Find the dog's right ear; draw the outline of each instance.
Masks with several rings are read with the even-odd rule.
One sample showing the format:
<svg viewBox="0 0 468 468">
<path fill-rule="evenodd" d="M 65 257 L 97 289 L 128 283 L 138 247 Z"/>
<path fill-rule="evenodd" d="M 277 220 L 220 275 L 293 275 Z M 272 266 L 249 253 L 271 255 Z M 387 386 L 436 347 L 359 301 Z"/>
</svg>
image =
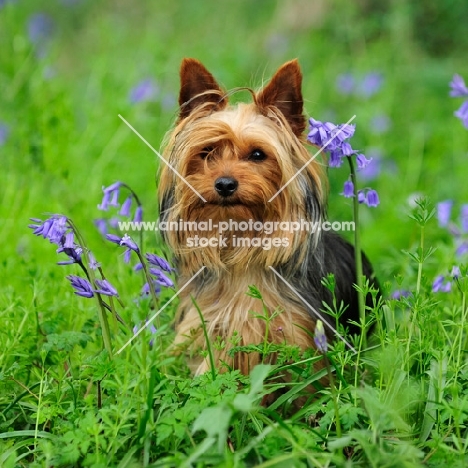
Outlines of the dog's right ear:
<svg viewBox="0 0 468 468">
<path fill-rule="evenodd" d="M 303 101 L 301 88 L 302 80 L 302 73 L 299 64 L 297 60 L 292 60 L 280 67 L 273 77 L 268 85 L 260 91 L 256 97 L 256 102 L 261 109 L 273 106 L 279 109 L 288 121 L 294 133 L 300 137 L 306 126 L 306 122 L 303 113 Z"/>
<path fill-rule="evenodd" d="M 227 102 L 225 94 L 212 75 L 198 60 L 190 58 L 184 58 L 181 65 L 180 73 L 181 85 L 179 97 L 179 104 L 180 108 L 179 121 L 189 116 L 194 109 L 204 104 L 210 104 L 213 109 L 220 110 L 226 106 Z"/>
</svg>

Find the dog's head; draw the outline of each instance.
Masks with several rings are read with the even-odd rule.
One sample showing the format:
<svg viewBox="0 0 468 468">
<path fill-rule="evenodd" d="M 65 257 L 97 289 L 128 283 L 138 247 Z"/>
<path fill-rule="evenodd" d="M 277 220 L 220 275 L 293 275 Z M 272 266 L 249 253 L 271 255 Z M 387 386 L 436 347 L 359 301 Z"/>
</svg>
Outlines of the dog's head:
<svg viewBox="0 0 468 468">
<path fill-rule="evenodd" d="M 306 122 L 303 112 L 303 101 L 301 89 L 302 75 L 298 62 L 294 60 L 281 66 L 268 84 L 257 93 L 247 88 L 252 97 L 252 103 L 229 105 L 228 100 L 229 94 L 224 91 L 211 74 L 198 60 L 184 59 L 181 66 L 181 85 L 179 99 L 180 109 L 176 125 L 171 134 L 164 155 L 170 166 L 163 167 L 160 184 L 161 216 L 166 221 L 198 221 L 211 219 L 214 223 L 225 220 L 284 221 L 294 221 L 302 218 L 317 221 L 322 218 L 324 199 L 320 165 L 305 148 L 303 134 Z"/>
</svg>

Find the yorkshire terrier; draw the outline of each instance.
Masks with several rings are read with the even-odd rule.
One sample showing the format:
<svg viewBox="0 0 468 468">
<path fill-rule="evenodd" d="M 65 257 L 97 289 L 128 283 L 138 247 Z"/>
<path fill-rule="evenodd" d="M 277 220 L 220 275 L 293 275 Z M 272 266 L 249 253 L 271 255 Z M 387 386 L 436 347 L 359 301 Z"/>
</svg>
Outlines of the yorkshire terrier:
<svg viewBox="0 0 468 468">
<path fill-rule="evenodd" d="M 302 350 L 315 347 L 313 336 L 317 319 L 316 311 L 323 311 L 323 302 L 333 307 L 332 293 L 321 282 L 329 274 L 334 274 L 336 303 L 347 305 L 340 321 L 349 327 L 349 320 L 359 321 L 354 252 L 354 247 L 333 232 L 302 229 L 279 230 L 280 222 L 321 224 L 326 218 L 326 184 L 323 161 L 311 160 L 303 133 L 306 126 L 301 88 L 302 74 L 297 60 L 284 63 L 266 86 L 258 92 L 245 88 L 253 98 L 251 103 L 228 104 L 229 94 L 222 89 L 208 70 L 196 59 L 184 59 L 181 66 L 180 110 L 175 127 L 169 135 L 163 156 L 170 165 L 163 167 L 159 186 L 160 218 L 167 228 L 163 235 L 173 251 L 179 275 L 180 303 L 176 324 L 176 345 L 191 355 L 190 366 L 196 375 L 207 371 L 210 366 L 206 353 L 207 346 L 199 311 L 203 317 L 209 340 L 224 342 L 224 346 L 213 347 L 216 366 L 238 369 L 245 374 L 263 358 L 259 353 L 229 352 L 234 335 L 239 346 L 262 344 L 266 333 L 270 343 L 298 345 Z M 374 283 L 372 267 L 363 254 L 363 273 Z M 256 285 L 264 302 L 247 293 L 250 285 Z M 258 316 L 264 314 L 264 305 L 273 318 L 266 331 L 266 321 Z"/>
</svg>

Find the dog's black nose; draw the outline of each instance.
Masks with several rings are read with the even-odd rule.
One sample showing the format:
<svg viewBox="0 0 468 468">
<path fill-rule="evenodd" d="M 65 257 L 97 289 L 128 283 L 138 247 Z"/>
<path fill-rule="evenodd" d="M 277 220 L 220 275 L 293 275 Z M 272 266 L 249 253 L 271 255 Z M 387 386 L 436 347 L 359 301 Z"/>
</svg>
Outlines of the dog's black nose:
<svg viewBox="0 0 468 468">
<path fill-rule="evenodd" d="M 214 186 L 217 192 L 223 197 L 228 197 L 232 195 L 237 190 L 238 184 L 237 180 L 232 177 L 221 177 L 216 180 Z"/>
</svg>

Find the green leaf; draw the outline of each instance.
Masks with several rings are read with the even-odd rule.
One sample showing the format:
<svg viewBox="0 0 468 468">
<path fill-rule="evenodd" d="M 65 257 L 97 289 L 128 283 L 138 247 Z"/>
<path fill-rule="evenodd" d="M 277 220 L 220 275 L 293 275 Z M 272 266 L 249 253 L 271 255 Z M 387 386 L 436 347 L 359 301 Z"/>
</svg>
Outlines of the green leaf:
<svg viewBox="0 0 468 468">
<path fill-rule="evenodd" d="M 340 450 L 350 445 L 353 438 L 350 436 L 345 436 L 338 439 L 332 440 L 328 443 L 328 449 L 331 451 Z"/>
<path fill-rule="evenodd" d="M 251 297 L 257 299 L 262 299 L 262 296 L 260 292 L 257 287 L 253 285 L 250 285 L 248 286 L 249 290 L 246 294 Z"/>
<path fill-rule="evenodd" d="M 192 434 L 202 429 L 207 433 L 208 439 L 217 437 L 218 441 L 218 449 L 221 453 L 226 439 L 233 411 L 233 410 L 224 404 L 220 404 L 220 405 L 203 410 L 202 412 L 195 421 L 192 430 Z"/>
<path fill-rule="evenodd" d="M 35 430 L 21 430 L 19 431 L 14 431 L 2 433 L 0 435 L 0 439 L 4 439 L 14 437 L 37 437 L 42 438 L 53 439 L 56 437 L 55 436 L 49 433 L 44 431 L 40 431 L 36 432 Z"/>
<path fill-rule="evenodd" d="M 233 404 L 236 410 L 243 412 L 247 412 L 252 411 L 254 407 L 253 402 L 253 400 L 250 394 L 238 394 L 234 399 Z"/>
<path fill-rule="evenodd" d="M 73 349 L 77 344 L 84 348 L 88 342 L 92 340 L 90 336 L 84 333 L 71 331 L 66 331 L 59 334 L 54 333 L 47 335 L 47 342 L 43 344 L 43 350 L 48 351 L 65 351 L 69 352 L 73 350 Z"/>
<path fill-rule="evenodd" d="M 263 391 L 264 381 L 268 375 L 275 366 L 264 364 L 260 364 L 255 366 L 253 370 L 251 371 L 250 376 L 250 380 L 251 384 L 249 394 L 257 394 Z"/>
</svg>

